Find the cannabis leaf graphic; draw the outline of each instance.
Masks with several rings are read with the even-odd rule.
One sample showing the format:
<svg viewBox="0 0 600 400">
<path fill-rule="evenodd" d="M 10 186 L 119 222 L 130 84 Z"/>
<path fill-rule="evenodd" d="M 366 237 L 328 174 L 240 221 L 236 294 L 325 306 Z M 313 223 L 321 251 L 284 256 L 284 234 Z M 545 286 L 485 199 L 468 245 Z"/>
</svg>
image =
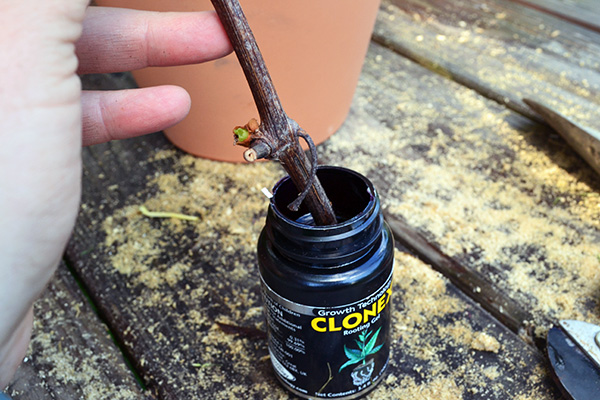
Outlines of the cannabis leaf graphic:
<svg viewBox="0 0 600 400">
<path fill-rule="evenodd" d="M 350 365 L 356 364 L 362 361 L 364 365 L 367 356 L 374 354 L 382 348 L 383 344 L 375 347 L 376 340 L 381 329 L 381 327 L 370 337 L 373 332 L 369 333 L 368 330 L 363 331 L 355 341 L 358 345 L 358 349 L 349 348 L 344 344 L 344 351 L 348 360 L 348 361 L 341 366 L 338 372 L 340 372 L 346 367 Z"/>
</svg>

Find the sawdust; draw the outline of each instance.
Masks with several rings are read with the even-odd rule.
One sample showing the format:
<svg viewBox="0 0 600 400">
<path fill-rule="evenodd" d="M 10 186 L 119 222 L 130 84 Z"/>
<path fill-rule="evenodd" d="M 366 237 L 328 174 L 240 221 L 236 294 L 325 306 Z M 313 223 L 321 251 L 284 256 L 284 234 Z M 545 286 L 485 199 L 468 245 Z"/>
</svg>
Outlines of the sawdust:
<svg viewBox="0 0 600 400">
<path fill-rule="evenodd" d="M 457 386 L 455 381 L 451 378 L 435 377 L 425 385 L 417 383 L 414 379 L 408 378 L 403 379 L 402 382 L 401 387 L 395 389 L 387 398 L 392 399 L 401 399 L 405 398 L 416 399 L 427 399 L 450 400 L 455 400 L 463 398 L 463 391 Z"/>
<path fill-rule="evenodd" d="M 428 74 L 408 61 L 401 63 L 387 55 L 388 50 L 372 46 L 355 106 L 346 124 L 347 129 L 333 136 L 322 149 L 323 159 L 332 164 L 341 162 L 371 178 L 380 192 L 385 211 L 402 218 L 440 246 L 445 253 L 483 274 L 535 315 L 536 336 L 544 336 L 550 322 L 560 318 L 582 319 L 597 323 L 600 280 L 600 189 L 593 171 L 561 144 L 549 139 L 544 128 L 461 86 Z"/>
<path fill-rule="evenodd" d="M 276 165 L 266 163 L 252 166 L 222 164 L 180 155 L 166 156 L 159 154 L 160 159 L 172 157 L 175 173 L 156 176 L 149 185 L 157 188 L 143 203 L 149 208 L 201 216 L 200 221 L 156 220 L 143 217 L 134 206 L 124 206 L 103 223 L 106 235 L 105 247 L 111 249 L 111 264 L 115 272 L 129 281 L 130 290 L 137 292 L 130 305 L 139 315 L 134 325 L 124 332 L 124 337 L 143 337 L 154 349 L 168 349 L 169 356 L 158 369 L 144 354 L 138 362 L 152 372 L 147 379 L 157 376 L 178 393 L 210 393 L 215 399 L 246 398 L 285 399 L 291 397 L 274 381 L 264 339 L 225 334 L 215 322 L 265 331 L 254 260 L 256 239 L 263 225 L 267 201 L 259 191 L 263 186 L 270 187 L 282 174 Z M 473 349 L 473 339 L 499 326 L 477 326 L 484 317 L 465 319 L 465 312 L 479 312 L 459 296 L 448 292 L 448 281 L 417 258 L 398 251 L 396 255 L 394 313 L 391 375 L 367 398 L 380 399 L 413 398 L 470 399 L 473 393 L 485 393 L 502 390 L 515 395 L 527 391 L 541 399 L 550 398 L 544 385 L 545 373 L 540 373 L 535 382 L 507 387 L 506 382 L 514 373 L 515 365 L 536 365 L 535 352 L 529 351 L 526 359 L 513 349 L 524 344 L 515 336 L 498 338 L 509 345 L 482 352 Z M 179 315 L 181 319 L 165 327 L 164 317 L 170 314 Z M 490 353 L 495 359 L 480 358 L 479 353 Z M 250 193 L 243 194 L 248 182 L 252 182 Z M 231 204 L 244 203 L 233 212 Z M 200 199 L 197 203 L 188 201 L 190 197 Z M 242 171 L 242 178 L 230 178 Z M 178 371 L 176 376 L 164 371 Z"/>
<path fill-rule="evenodd" d="M 484 332 L 481 332 L 476 335 L 471 343 L 471 348 L 475 350 L 492 352 L 497 354 L 501 347 L 501 346 L 497 339 Z"/>
<path fill-rule="evenodd" d="M 276 386 L 271 376 L 259 384 L 252 383 L 257 359 L 267 354 L 265 346 L 257 346 L 253 340 L 223 333 L 215 321 L 259 330 L 264 328 L 255 264 L 255 249 L 259 233 L 263 226 L 268 200 L 261 192 L 262 187 L 271 187 L 284 173 L 275 163 L 229 164 L 199 159 L 171 151 L 163 151 L 153 155 L 151 162 L 175 162 L 169 173 L 158 173 L 148 182 L 149 196 L 135 204 L 123 206 L 103 221 L 105 244 L 114 273 L 124 277 L 128 290 L 138 293 L 131 300 L 130 306 L 139 312 L 123 334 L 125 338 L 141 336 L 156 351 L 165 350 L 170 357 L 158 366 L 144 354 L 138 362 L 146 372 L 146 378 L 160 386 L 167 385 L 174 392 L 200 396 L 210 390 L 214 399 L 238 398 L 236 392 L 261 399 Z M 182 213 L 199 217 L 199 221 L 186 221 L 175 219 L 153 219 L 143 216 L 138 209 L 143 203 L 149 210 Z M 270 372 L 269 361 L 264 359 L 259 368 Z M 160 383 L 154 382 L 154 376 L 160 376 Z M 127 347 L 135 345 L 126 340 Z M 226 392 L 217 388 L 227 387 Z M 171 322 L 165 325 L 165 318 Z"/>
<path fill-rule="evenodd" d="M 529 399 L 550 399 L 554 398 L 544 385 L 546 374 L 542 369 L 541 358 L 534 362 L 530 359 L 520 359 L 520 355 L 513 350 L 521 345 L 514 336 L 501 334 L 498 339 L 480 329 L 477 317 L 463 318 L 459 315 L 467 315 L 472 309 L 463 299 L 448 291 L 448 283 L 446 279 L 428 266 L 409 254 L 397 251 L 394 278 L 395 295 L 394 302 L 394 343 L 392 347 L 394 358 L 391 375 L 369 397 L 375 399 L 399 399 L 403 398 L 418 399 L 500 399 L 511 398 L 527 393 Z M 538 369 L 538 374 L 523 387 L 514 376 L 519 365 Z M 498 330 L 497 326 L 490 324 L 484 330 Z M 501 340 L 506 346 L 501 346 Z"/>
<path fill-rule="evenodd" d="M 152 220 L 139 213 L 139 204 L 124 207 L 104 220 L 103 225 L 106 235 L 105 245 L 109 248 L 118 246 L 117 250 L 110 253 L 112 266 L 121 273 L 153 289 L 162 284 L 174 285 L 190 268 L 189 264 L 179 262 L 169 265 L 157 262 L 163 250 L 170 242 L 166 231 L 178 236 L 189 229 L 198 240 L 192 249 L 188 248 L 186 252 L 201 252 L 205 250 L 203 240 L 209 241 L 218 235 L 224 253 L 231 255 L 237 251 L 252 252 L 263 224 L 263 214 L 268 201 L 261 192 L 262 187 L 270 187 L 282 174 L 273 163 L 257 163 L 253 165 L 226 164 L 185 156 L 180 159 L 178 168 L 184 169 L 182 173 L 159 174 L 148 184 L 156 186 L 158 195 L 143 202 L 147 209 L 181 213 L 200 217 L 200 221 L 185 221 L 177 219 L 168 219 L 158 222 Z M 171 150 L 154 155 L 154 160 L 166 159 L 175 155 Z"/>
</svg>

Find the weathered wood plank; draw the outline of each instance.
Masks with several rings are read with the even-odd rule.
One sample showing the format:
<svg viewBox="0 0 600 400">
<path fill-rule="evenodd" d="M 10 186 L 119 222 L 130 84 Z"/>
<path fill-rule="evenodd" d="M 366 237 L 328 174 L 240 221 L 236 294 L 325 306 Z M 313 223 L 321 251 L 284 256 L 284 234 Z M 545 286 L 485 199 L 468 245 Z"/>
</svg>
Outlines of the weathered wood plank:
<svg viewBox="0 0 600 400">
<path fill-rule="evenodd" d="M 465 265 L 459 263 L 444 253 L 405 221 L 392 214 L 387 214 L 386 219 L 397 241 L 411 250 L 423 260 L 439 271 L 451 281 L 457 287 L 476 301 L 504 325 L 511 330 L 524 336 L 526 335 L 525 329 L 532 316 L 522 305 L 515 302 L 496 287 L 487 277 Z"/>
<path fill-rule="evenodd" d="M 600 275 L 600 184 L 594 172 L 550 130 L 464 87 L 416 66 L 412 62 L 391 57 L 391 51 L 374 45 L 363 71 L 357 98 L 345 126 L 322 147 L 322 161 L 333 164 L 342 164 L 362 172 L 372 179 L 381 192 L 382 202 L 388 214 L 396 216 L 459 264 L 487 278 L 497 289 L 534 317 L 524 326 L 537 338 L 543 338 L 549 326 L 559 318 L 573 318 L 598 323 Z"/>
<path fill-rule="evenodd" d="M 416 258 L 403 251 L 398 251 L 396 255 L 397 268 L 394 274 L 394 342 L 392 349 L 393 358 L 389 375 L 382 386 L 375 391 L 370 398 L 375 399 L 414 399 L 421 398 L 430 400 L 481 399 L 518 399 L 522 400 L 545 399 L 561 399 L 560 395 L 548 377 L 547 367 L 540 353 L 527 346 L 505 327 L 482 313 L 478 307 L 444 277 Z M 533 372 L 526 378 L 520 375 L 524 369 Z"/>
<path fill-rule="evenodd" d="M 572 118 L 581 125 L 599 129 L 600 123 L 596 117 L 600 104 L 600 34 L 508 0 L 491 0 L 483 3 L 475 0 L 444 1 L 440 0 L 383 0 L 374 35 L 375 40 L 414 60 L 515 110 L 534 119 L 541 121 L 522 101 L 525 96 L 543 103 Z"/>
<path fill-rule="evenodd" d="M 87 186 L 109 187 L 119 180 L 119 200 L 105 202 L 102 210 L 98 208 L 101 198 L 84 196 L 85 206 L 69 251 L 98 304 L 127 348 L 146 384 L 161 399 L 197 398 L 208 395 L 212 398 L 284 399 L 291 397 L 276 383 L 268 360 L 257 272 L 255 264 L 255 242 L 264 220 L 266 201 L 260 192 L 260 187 L 273 185 L 280 173 L 275 164 L 235 165 L 196 159 L 168 148 L 159 136 L 133 142 L 135 148 L 148 149 L 148 154 L 135 154 L 132 159 L 149 160 L 147 186 L 134 196 L 122 195 L 129 192 L 128 182 L 139 177 L 118 176 L 119 172 L 106 168 L 99 179 L 94 175 L 86 175 Z M 529 395 L 537 399 L 558 399 L 548 378 L 541 354 L 484 312 L 439 274 L 406 252 L 398 252 L 395 284 L 397 295 L 394 305 L 394 357 L 388 378 L 370 398 L 399 398 L 420 392 L 433 394 L 444 392 L 453 399 L 499 399 Z M 199 223 L 148 219 L 137 212 L 138 204 L 201 216 Z M 130 155 L 115 144 L 111 152 L 102 153 L 103 166 L 112 165 L 111 159 Z M 243 327 L 238 335 L 224 333 L 218 323 Z M 99 245 L 81 257 L 78 249 L 86 247 L 91 237 Z M 487 340 L 492 344 L 488 349 L 482 343 Z M 150 150 L 155 145 L 158 153 Z"/>
<path fill-rule="evenodd" d="M 289 398 L 273 378 L 265 341 L 260 333 L 264 328 L 255 258 L 255 243 L 264 221 L 267 202 L 259 189 L 271 186 L 283 173 L 276 164 L 234 165 L 193 158 L 176 151 L 160 136 L 155 136 L 99 146 L 85 150 L 83 207 L 68 254 L 101 311 L 121 341 L 150 390 L 161 399 L 200 398 L 209 396 L 216 399 L 242 398 L 269 399 Z M 548 381 L 542 356 L 469 300 L 432 269 L 404 251 L 398 251 L 395 283 L 393 359 L 388 377 L 370 398 L 413 398 L 419 393 L 429 399 L 496 399 L 512 398 L 559 399 Z M 403 163 L 386 164 L 388 158 L 408 156 L 418 170 L 415 150 L 401 148 L 421 137 L 419 126 L 407 126 L 405 143 L 391 124 L 397 123 L 397 84 L 412 85 L 410 92 L 426 89 L 420 96 L 432 96 L 434 84 L 449 92 L 468 92 L 376 45 L 371 51 L 353 111 L 346 126 L 321 148 L 322 159 L 369 173 L 380 188 L 386 208 L 393 210 L 394 201 L 412 177 L 404 173 Z M 138 212 L 141 203 L 151 210 L 177 211 L 201 217 L 199 222 L 148 219 Z M 403 111 L 415 121 L 426 102 L 416 95 L 414 109 Z M 244 327 L 245 335 L 224 334 L 218 323 Z M 388 84 L 393 88 L 388 97 L 376 100 L 377 92 L 386 97 Z M 476 93 L 467 95 L 487 105 Z M 495 105 L 490 112 L 503 113 L 503 109 Z M 406 74 L 401 81 L 397 69 Z M 393 99 L 393 110 L 386 99 Z"/>
<path fill-rule="evenodd" d="M 579 24 L 588 28 L 600 31 L 600 3 L 594 0 L 511 0 L 538 9 L 542 11 L 574 23 Z"/>
<path fill-rule="evenodd" d="M 28 354 L 7 391 L 16 400 L 48 400 L 53 399 L 70 400 L 107 398 L 129 400 L 145 398 L 132 372 L 127 368 L 120 351 L 111 339 L 105 325 L 103 325 L 86 300 L 77 284 L 63 263 L 41 298 L 35 305 L 35 320 L 30 349 Z"/>
</svg>

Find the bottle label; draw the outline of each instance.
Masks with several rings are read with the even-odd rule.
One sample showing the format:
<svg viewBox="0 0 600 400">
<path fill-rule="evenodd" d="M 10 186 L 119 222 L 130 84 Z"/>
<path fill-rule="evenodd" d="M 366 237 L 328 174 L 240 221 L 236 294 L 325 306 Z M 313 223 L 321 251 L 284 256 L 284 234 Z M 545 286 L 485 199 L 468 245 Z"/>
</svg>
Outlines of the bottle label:
<svg viewBox="0 0 600 400">
<path fill-rule="evenodd" d="M 303 397 L 349 399 L 357 397 L 370 389 L 382 377 L 388 362 L 391 336 L 390 329 L 392 282 L 392 271 L 386 282 L 379 288 L 357 301 L 336 306 L 326 307 L 317 307 L 293 302 L 276 293 L 263 280 L 262 287 L 268 327 L 269 350 L 272 363 L 278 377 L 291 391 Z M 351 286 L 348 290 L 355 294 L 357 287 Z"/>
</svg>

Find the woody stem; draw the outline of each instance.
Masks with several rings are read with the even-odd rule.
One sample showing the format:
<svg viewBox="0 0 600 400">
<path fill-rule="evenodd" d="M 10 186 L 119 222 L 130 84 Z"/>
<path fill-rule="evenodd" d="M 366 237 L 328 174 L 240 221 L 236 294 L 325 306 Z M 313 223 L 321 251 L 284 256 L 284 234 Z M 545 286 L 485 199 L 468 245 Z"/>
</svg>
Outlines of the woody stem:
<svg viewBox="0 0 600 400">
<path fill-rule="evenodd" d="M 261 119 L 260 131 L 265 136 L 260 139 L 267 143 L 271 151 L 266 156 L 264 151 L 260 154 L 266 158 L 277 159 L 286 171 L 299 192 L 311 183 L 311 165 L 297 139 L 302 130 L 295 121 L 288 117 L 283 109 L 264 61 L 261 53 L 238 0 L 211 0 L 214 7 L 228 35 L 249 85 Z M 317 225 L 328 225 L 336 223 L 335 213 L 319 181 L 315 176 L 304 202 Z"/>
</svg>

